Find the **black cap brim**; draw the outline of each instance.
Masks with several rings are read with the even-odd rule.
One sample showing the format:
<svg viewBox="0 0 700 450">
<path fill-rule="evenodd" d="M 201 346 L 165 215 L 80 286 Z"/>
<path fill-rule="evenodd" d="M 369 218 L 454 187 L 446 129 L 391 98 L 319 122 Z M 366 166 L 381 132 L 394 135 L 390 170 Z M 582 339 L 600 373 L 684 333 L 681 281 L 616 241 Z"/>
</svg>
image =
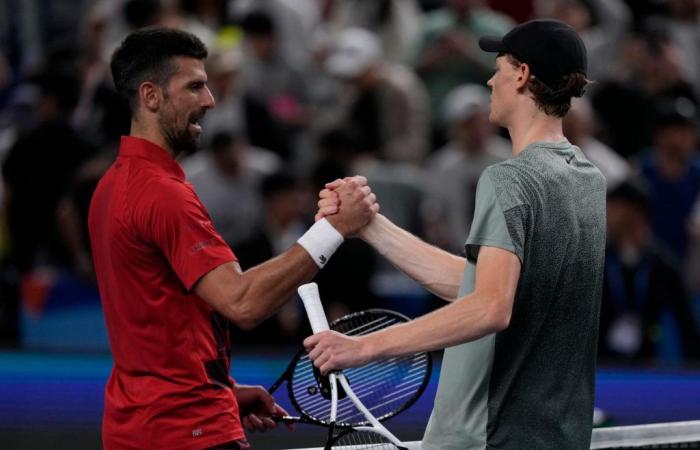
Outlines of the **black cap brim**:
<svg viewBox="0 0 700 450">
<path fill-rule="evenodd" d="M 492 53 L 505 53 L 506 51 L 502 41 L 502 37 L 489 36 L 485 36 L 480 38 L 478 43 L 481 50 Z"/>
</svg>

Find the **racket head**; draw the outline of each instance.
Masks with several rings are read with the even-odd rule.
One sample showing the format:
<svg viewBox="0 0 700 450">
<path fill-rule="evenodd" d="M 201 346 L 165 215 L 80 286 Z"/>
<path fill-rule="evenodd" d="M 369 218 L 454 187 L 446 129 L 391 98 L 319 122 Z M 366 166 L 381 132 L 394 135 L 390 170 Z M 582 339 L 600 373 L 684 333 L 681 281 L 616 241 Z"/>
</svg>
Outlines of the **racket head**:
<svg viewBox="0 0 700 450">
<path fill-rule="evenodd" d="M 386 420 L 409 408 L 421 396 L 427 386 L 432 370 L 432 361 L 429 353 L 423 352 L 405 356 L 376 361 L 367 365 L 342 371 L 351 387 L 360 400 L 380 422 Z M 288 368 L 287 379 L 288 395 L 293 406 L 306 421 L 329 425 L 331 402 L 322 395 L 317 373 L 305 350 L 301 348 Z M 363 335 L 409 321 L 408 317 L 393 311 L 382 309 L 372 309 L 346 315 L 330 324 L 330 329 L 352 336 Z M 338 400 L 336 427 L 343 428 L 365 426 L 368 422 L 363 414 L 355 407 L 349 397 Z"/>
<path fill-rule="evenodd" d="M 405 450 L 404 447 L 399 447 L 382 435 L 370 431 L 362 430 L 346 429 L 333 438 L 329 444 L 332 450 Z"/>
</svg>

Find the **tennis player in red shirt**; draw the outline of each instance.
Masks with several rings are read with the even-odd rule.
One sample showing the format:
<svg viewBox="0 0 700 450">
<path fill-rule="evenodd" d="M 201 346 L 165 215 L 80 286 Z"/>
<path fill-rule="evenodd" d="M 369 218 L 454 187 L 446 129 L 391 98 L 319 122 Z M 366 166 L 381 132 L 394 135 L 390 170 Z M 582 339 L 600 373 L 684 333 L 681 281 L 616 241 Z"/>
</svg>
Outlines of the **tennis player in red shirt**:
<svg viewBox="0 0 700 450">
<path fill-rule="evenodd" d="M 117 159 L 100 181 L 92 199 L 89 216 L 89 228 L 96 273 L 115 364 L 106 388 L 103 428 L 104 449 L 166 449 L 171 450 L 230 449 L 241 450 L 249 448 L 243 429 L 264 431 L 275 426 L 274 417 L 286 413 L 263 388 L 237 385 L 229 374 L 231 359 L 227 320 L 246 330 L 259 324 L 293 296 L 296 286 L 311 280 L 345 238 L 364 226 L 379 211 L 373 195 L 362 178 L 351 179 L 341 194 L 341 213 L 315 223 L 285 254 L 242 273 L 233 253 L 215 230 L 206 211 L 175 158 L 184 151 L 196 149 L 201 130 L 199 121 L 215 103 L 209 90 L 203 64 L 208 52 L 199 39 L 189 33 L 167 29 L 145 29 L 130 34 L 113 54 L 111 68 L 117 91 L 128 100 L 132 115 L 130 136 L 123 136 Z"/>
</svg>

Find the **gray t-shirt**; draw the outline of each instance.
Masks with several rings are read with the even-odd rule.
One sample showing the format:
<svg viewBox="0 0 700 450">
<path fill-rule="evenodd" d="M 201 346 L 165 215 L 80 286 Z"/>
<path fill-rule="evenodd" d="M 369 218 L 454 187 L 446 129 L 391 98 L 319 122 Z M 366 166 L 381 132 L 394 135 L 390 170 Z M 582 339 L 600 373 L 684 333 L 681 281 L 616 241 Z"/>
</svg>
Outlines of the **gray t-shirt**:
<svg viewBox="0 0 700 450">
<path fill-rule="evenodd" d="M 423 441 L 425 450 L 516 449 L 589 449 L 591 435 L 596 351 L 605 243 L 605 181 L 603 176 L 583 155 L 579 149 L 566 141 L 559 143 L 534 143 L 514 158 L 491 166 L 485 170 L 478 183 L 475 215 L 466 245 L 467 261 L 459 296 L 473 292 L 478 251 L 481 246 L 497 247 L 515 253 L 522 264 L 510 325 L 504 331 L 445 350 L 439 386 L 433 411 Z"/>
</svg>

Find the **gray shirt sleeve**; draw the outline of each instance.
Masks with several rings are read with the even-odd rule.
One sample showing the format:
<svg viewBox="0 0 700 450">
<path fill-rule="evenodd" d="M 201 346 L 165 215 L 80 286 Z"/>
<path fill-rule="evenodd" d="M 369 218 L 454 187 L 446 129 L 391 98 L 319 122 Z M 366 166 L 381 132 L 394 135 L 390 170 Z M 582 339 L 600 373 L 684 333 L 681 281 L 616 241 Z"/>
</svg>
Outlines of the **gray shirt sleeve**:
<svg viewBox="0 0 700 450">
<path fill-rule="evenodd" d="M 507 225 L 505 216 L 497 197 L 495 188 L 487 170 L 481 175 L 477 187 L 474 216 L 469 235 L 465 244 L 466 255 L 469 262 L 476 263 L 480 246 L 497 247 L 511 252 L 517 255 L 522 263 L 522 251 L 517 251 Z"/>
</svg>

